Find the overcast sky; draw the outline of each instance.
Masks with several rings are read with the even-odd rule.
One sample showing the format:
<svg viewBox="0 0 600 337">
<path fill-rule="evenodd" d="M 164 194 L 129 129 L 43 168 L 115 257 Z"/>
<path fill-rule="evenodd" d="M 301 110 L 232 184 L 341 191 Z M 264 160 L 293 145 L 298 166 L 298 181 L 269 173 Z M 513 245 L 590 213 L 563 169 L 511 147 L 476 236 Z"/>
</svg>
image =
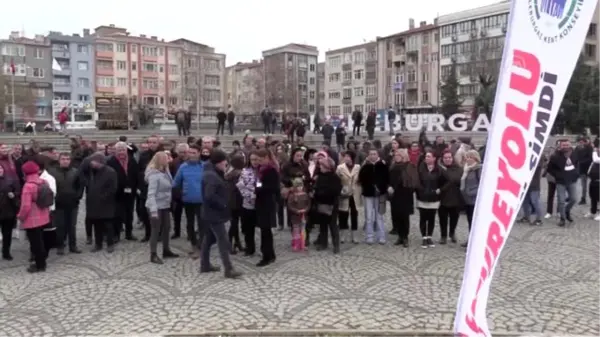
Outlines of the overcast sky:
<svg viewBox="0 0 600 337">
<path fill-rule="evenodd" d="M 319 48 L 321 61 L 327 50 L 340 48 L 372 40 L 377 36 L 389 35 L 408 29 L 408 18 L 413 17 L 417 23 L 424 20 L 431 23 L 436 16 L 498 2 L 493 0 L 463 0 L 459 1 L 437 0 L 410 1 L 406 0 L 372 0 L 368 1 L 316 0 L 285 1 L 279 0 L 204 0 L 200 1 L 170 0 L 166 1 L 112 0 L 93 1 L 89 3 L 76 0 L 24 0 L 18 7 L 28 9 L 24 11 L 6 5 L 4 9 L 16 15 L 3 15 L 0 21 L 0 36 L 5 39 L 12 30 L 24 31 L 25 35 L 44 34 L 51 30 L 70 34 L 81 33 L 83 28 L 94 28 L 100 25 L 114 24 L 126 28 L 134 35 L 144 34 L 148 36 L 155 35 L 166 40 L 185 38 L 213 46 L 218 52 L 227 54 L 227 65 L 261 58 L 261 51 L 293 42 L 315 45 Z"/>
</svg>

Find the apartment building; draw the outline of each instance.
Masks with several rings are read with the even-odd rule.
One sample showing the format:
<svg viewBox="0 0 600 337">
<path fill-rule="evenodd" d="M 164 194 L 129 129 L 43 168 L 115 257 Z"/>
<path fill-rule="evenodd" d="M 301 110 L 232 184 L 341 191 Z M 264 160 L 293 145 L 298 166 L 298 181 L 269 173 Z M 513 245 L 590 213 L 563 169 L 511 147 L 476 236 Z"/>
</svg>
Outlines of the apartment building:
<svg viewBox="0 0 600 337">
<path fill-rule="evenodd" d="M 125 96 L 129 98 L 132 105 L 139 104 L 160 110 L 167 111 L 183 107 L 181 70 L 182 50 L 180 46 L 171 44 L 154 36 L 139 35 L 134 37 L 126 29 L 112 25 L 95 27 L 93 36 L 95 43 L 94 63 L 95 67 L 95 99 Z"/>
<path fill-rule="evenodd" d="M 600 22 L 600 0 L 599 0 L 596 8 L 595 13 L 590 24 L 582 52 L 585 60 L 587 64 L 599 66 L 600 64 L 600 33 L 598 30 L 598 25 Z"/>
<path fill-rule="evenodd" d="M 438 94 L 439 84 L 439 34 L 436 23 L 429 24 L 425 21 L 420 22 L 416 27 L 415 20 L 411 18 L 409 22 L 409 29 L 393 35 L 377 38 L 378 64 L 378 78 L 377 85 L 378 99 L 377 104 L 380 109 L 390 107 L 412 113 L 426 113 L 435 111 L 439 104 Z"/>
<path fill-rule="evenodd" d="M 94 58 L 94 42 L 89 30 L 85 28 L 82 35 L 77 34 L 67 35 L 57 32 L 52 31 L 47 35 L 51 43 L 51 55 L 56 61 L 61 69 L 52 69 L 53 79 L 53 99 L 67 102 L 88 104 L 93 103 L 94 91 L 94 71 L 95 67 Z"/>
<path fill-rule="evenodd" d="M 489 75 L 497 77 L 501 60 L 508 20 L 508 13 L 511 7 L 508 0 L 497 3 L 451 14 L 440 16 L 438 22 L 440 37 L 440 66 L 441 82 L 450 73 L 452 64 L 456 61 L 456 69 L 460 84 L 458 93 L 464 98 L 463 107 L 468 108 L 473 106 L 475 98 L 478 94 L 480 89 L 479 80 L 479 75 Z"/>
<path fill-rule="evenodd" d="M 326 102 L 325 95 L 325 74 L 326 62 L 320 62 L 317 66 L 317 88 L 318 93 L 317 100 L 318 112 L 321 117 L 325 117 L 325 106 Z"/>
<path fill-rule="evenodd" d="M 264 66 L 265 88 L 265 101 L 274 111 L 282 113 L 293 113 L 305 116 L 317 112 L 317 75 L 318 51 L 317 47 L 303 44 L 290 43 L 290 44 L 262 52 Z"/>
<path fill-rule="evenodd" d="M 256 115 L 265 107 L 264 90 L 264 65 L 262 60 L 253 60 L 252 62 L 246 63 L 238 63 L 235 65 L 227 68 L 228 88 L 228 101 L 238 116 L 243 115 Z"/>
<path fill-rule="evenodd" d="M 192 111 L 198 115 L 209 116 L 216 116 L 216 113 L 226 108 L 226 58 L 225 54 L 216 53 L 214 48 L 206 45 L 185 39 L 179 39 L 171 41 L 171 45 L 178 46 L 183 51 L 182 60 L 183 98 L 183 107 Z"/>
<path fill-rule="evenodd" d="M 16 122 L 23 122 L 26 118 L 41 122 L 51 120 L 52 93 L 52 59 L 50 42 L 44 35 L 37 35 L 33 38 L 26 38 L 18 32 L 12 32 L 8 38 L 0 41 L 1 62 L 3 66 L 3 74 L 8 81 L 12 75 L 11 64 L 13 64 L 15 69 L 14 80 L 15 92 L 27 93 L 16 98 L 14 108 L 9 98 L 3 97 L 6 115 L 11 114 L 15 110 L 16 114 L 14 118 Z M 12 125 L 12 118 L 6 118 L 5 123 Z M 4 85 L 10 87 L 10 82 Z"/>
<path fill-rule="evenodd" d="M 337 116 L 350 117 L 353 111 L 357 111 L 366 112 L 377 109 L 377 42 L 371 42 L 326 52 L 325 79 L 325 89 L 324 87 L 326 116 Z"/>
</svg>

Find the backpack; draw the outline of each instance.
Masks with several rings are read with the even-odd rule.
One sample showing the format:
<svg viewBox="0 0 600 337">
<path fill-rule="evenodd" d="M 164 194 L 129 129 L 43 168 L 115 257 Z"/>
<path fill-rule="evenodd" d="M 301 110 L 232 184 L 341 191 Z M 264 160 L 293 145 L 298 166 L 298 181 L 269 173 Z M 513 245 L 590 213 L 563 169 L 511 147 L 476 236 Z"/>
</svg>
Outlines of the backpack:
<svg viewBox="0 0 600 337">
<path fill-rule="evenodd" d="M 38 190 L 37 195 L 35 199 L 35 204 L 40 208 L 47 208 L 51 207 L 54 203 L 54 193 L 46 182 L 39 183 L 35 182 L 30 182 L 38 186 Z"/>
</svg>

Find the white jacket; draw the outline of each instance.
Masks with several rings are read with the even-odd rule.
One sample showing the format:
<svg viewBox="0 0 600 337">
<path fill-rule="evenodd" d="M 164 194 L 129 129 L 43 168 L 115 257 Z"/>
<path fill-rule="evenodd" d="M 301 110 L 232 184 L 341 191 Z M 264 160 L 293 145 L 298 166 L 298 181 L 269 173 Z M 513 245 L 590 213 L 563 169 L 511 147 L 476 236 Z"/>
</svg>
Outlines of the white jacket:
<svg viewBox="0 0 600 337">
<path fill-rule="evenodd" d="M 53 193 L 55 199 L 56 196 L 57 190 L 56 182 L 55 178 L 51 175 L 45 170 L 44 170 L 40 176 L 41 179 L 45 180 L 48 184 Z M 50 208 L 50 212 L 55 210 L 55 203 L 53 203 Z"/>
</svg>

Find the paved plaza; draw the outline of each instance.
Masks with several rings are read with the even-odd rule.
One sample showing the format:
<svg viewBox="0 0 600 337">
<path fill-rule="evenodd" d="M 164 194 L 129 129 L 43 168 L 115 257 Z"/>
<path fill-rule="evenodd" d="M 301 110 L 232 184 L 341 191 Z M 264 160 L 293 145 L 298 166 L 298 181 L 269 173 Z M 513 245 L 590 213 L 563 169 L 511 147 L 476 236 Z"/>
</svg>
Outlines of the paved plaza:
<svg viewBox="0 0 600 337">
<path fill-rule="evenodd" d="M 432 249 L 419 248 L 417 216 L 412 217 L 412 246 L 407 249 L 388 245 L 344 244 L 340 255 L 336 256 L 329 252 L 292 253 L 289 247 L 290 235 L 288 231 L 276 233 L 277 263 L 263 269 L 254 267 L 259 258 L 234 257 L 234 264 L 246 274 L 239 280 L 224 279 L 220 274 L 198 274 L 199 262 L 187 258 L 188 245 L 184 238 L 173 241 L 174 250 L 186 257 L 166 261 L 164 265 L 149 264 L 149 246 L 139 243 L 120 243 L 113 254 L 89 252 L 91 247 L 85 245 L 83 225 L 84 214 L 80 214 L 79 235 L 84 254 L 59 256 L 52 251 L 47 272 L 32 275 L 26 272 L 28 247 L 24 239 L 14 244 L 14 262 L 0 261 L 0 336 L 80 336 L 156 334 L 211 330 L 339 329 L 450 330 L 462 277 L 465 251 L 457 245 L 438 246 Z M 487 313 L 494 332 L 512 332 L 599 335 L 599 223 L 582 217 L 587 208 L 580 205 L 575 213 L 577 223 L 567 228 L 557 228 L 555 219 L 546 220 L 542 227 L 516 224 L 496 271 Z M 461 216 L 458 238 L 466 238 L 466 220 Z M 218 253 L 213 249 L 214 263 L 218 262 Z"/>
</svg>

